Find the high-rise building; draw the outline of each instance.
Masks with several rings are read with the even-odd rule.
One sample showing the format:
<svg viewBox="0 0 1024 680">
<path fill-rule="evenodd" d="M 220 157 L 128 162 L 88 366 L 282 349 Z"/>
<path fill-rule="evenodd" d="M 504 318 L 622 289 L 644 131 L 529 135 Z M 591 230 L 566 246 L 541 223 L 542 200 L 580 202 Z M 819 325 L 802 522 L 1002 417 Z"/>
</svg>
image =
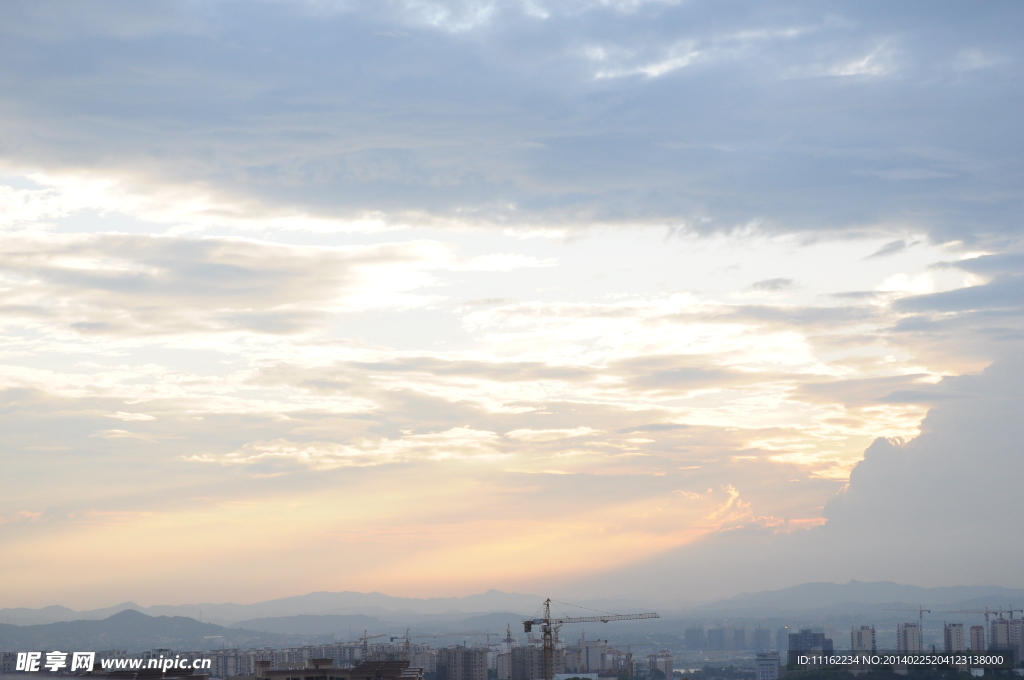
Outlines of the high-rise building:
<svg viewBox="0 0 1024 680">
<path fill-rule="evenodd" d="M 856 651 L 872 652 L 877 652 L 876 632 L 873 626 L 862 625 L 858 628 L 851 628 L 851 650 Z"/>
<path fill-rule="evenodd" d="M 1024 657 L 1024 619 L 1010 619 L 1009 631 L 1010 648 L 1017 649 L 1017 659 Z"/>
<path fill-rule="evenodd" d="M 606 669 L 607 640 L 596 640 L 598 641 L 581 640 L 579 646 L 579 662 L 577 671 L 587 673 L 600 672 Z"/>
<path fill-rule="evenodd" d="M 970 628 L 970 650 L 977 652 L 984 651 L 986 650 L 984 626 L 976 625 Z"/>
<path fill-rule="evenodd" d="M 753 647 L 756 652 L 768 652 L 771 648 L 771 631 L 768 629 L 764 629 L 759 627 L 753 630 Z"/>
<path fill-rule="evenodd" d="M 536 680 L 544 678 L 544 656 L 542 647 L 535 645 L 522 646 L 511 649 L 511 675 L 510 680 Z M 556 648 L 554 652 L 553 665 L 553 673 L 557 674 L 565 672 L 565 650 Z"/>
<path fill-rule="evenodd" d="M 647 657 L 649 677 L 657 677 L 655 671 L 660 672 L 666 680 L 671 680 L 674 668 L 673 664 L 674 660 L 670 652 L 663 650 L 658 653 L 649 655 Z"/>
<path fill-rule="evenodd" d="M 988 649 L 1010 649 L 1016 646 L 1010 642 L 1010 635 L 1013 628 L 1011 625 L 1011 620 L 1000 617 L 989 625 L 988 636 Z"/>
<path fill-rule="evenodd" d="M 778 652 L 756 654 L 756 680 L 779 680 L 780 672 L 780 656 Z"/>
<path fill-rule="evenodd" d="M 946 623 L 944 627 L 944 652 L 960 652 L 965 650 L 964 624 L 960 623 Z"/>
<path fill-rule="evenodd" d="M 691 651 L 702 650 L 707 648 L 707 640 L 703 628 L 697 627 L 685 629 L 684 638 L 685 648 Z"/>
<path fill-rule="evenodd" d="M 780 651 L 784 651 L 788 650 L 789 644 L 789 634 L 790 632 L 788 627 L 783 626 L 777 629 L 774 649 Z"/>
<path fill-rule="evenodd" d="M 496 668 L 497 680 L 511 680 L 512 674 L 511 652 L 497 654 L 496 663 Z"/>
<path fill-rule="evenodd" d="M 814 632 L 810 629 L 804 629 L 797 633 L 789 633 L 789 651 L 800 652 L 814 652 L 831 653 L 834 651 L 833 644 L 833 640 L 826 637 L 824 633 L 818 633 Z"/>
<path fill-rule="evenodd" d="M 746 628 L 740 627 L 742 628 L 734 628 L 732 632 L 732 644 L 730 649 L 737 650 L 746 650 L 750 648 L 747 642 Z"/>
<path fill-rule="evenodd" d="M 438 680 L 488 680 L 488 669 L 487 650 L 459 646 L 439 649 L 437 653 L 437 674 Z M 543 677 L 543 673 L 538 677 Z"/>
<path fill-rule="evenodd" d="M 906 623 L 897 625 L 897 650 L 902 653 L 909 652 L 918 652 L 922 651 L 922 644 L 920 626 L 916 623 Z"/>
<path fill-rule="evenodd" d="M 726 648 L 726 630 L 723 628 L 712 628 L 707 631 L 707 649 L 711 651 L 724 651 Z"/>
</svg>

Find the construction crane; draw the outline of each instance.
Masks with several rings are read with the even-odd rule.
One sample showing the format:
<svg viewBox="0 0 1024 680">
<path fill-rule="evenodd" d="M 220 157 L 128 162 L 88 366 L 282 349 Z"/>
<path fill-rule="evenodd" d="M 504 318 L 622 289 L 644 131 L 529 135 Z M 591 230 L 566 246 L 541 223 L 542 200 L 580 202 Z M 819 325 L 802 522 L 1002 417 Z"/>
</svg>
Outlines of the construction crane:
<svg viewBox="0 0 1024 680">
<path fill-rule="evenodd" d="M 983 614 L 985 618 L 986 630 L 989 626 L 989 618 L 991 614 L 997 613 L 997 610 L 991 610 L 987 607 L 983 609 L 969 610 L 947 610 L 938 613 L 977 614 Z"/>
<path fill-rule="evenodd" d="M 456 632 L 427 635 L 422 635 L 410 636 L 410 630 L 408 627 L 404 636 L 391 636 L 389 640 L 393 643 L 397 640 L 403 640 L 403 652 L 406 659 L 411 661 L 411 639 L 422 639 L 427 638 L 429 639 L 470 636 L 487 636 L 488 649 L 490 645 L 489 639 L 491 635 L 496 635 L 488 632 Z"/>
<path fill-rule="evenodd" d="M 987 607 L 983 609 L 969 610 L 948 610 L 939 613 L 979 614 L 984 615 L 985 620 L 984 635 L 989 637 L 991 642 L 992 630 L 990 624 L 990 616 L 996 614 L 1002 618 L 1003 613 L 1009 613 L 1011 620 L 1015 612 L 1019 612 L 1024 613 L 1024 610 L 1018 609 L 991 609 Z"/>
<path fill-rule="evenodd" d="M 358 639 L 362 644 L 362 657 L 364 661 L 368 655 L 368 641 L 374 639 L 383 637 L 387 637 L 387 634 L 380 634 L 372 636 L 368 636 L 366 630 L 364 630 L 364 635 Z"/>
<path fill-rule="evenodd" d="M 634 643 L 625 643 L 626 648 L 625 659 L 625 667 L 627 680 L 633 680 L 634 672 L 632 660 L 633 654 L 631 648 L 633 646 L 647 647 L 652 646 L 650 642 L 640 643 L 632 642 Z M 621 647 L 623 643 L 617 643 L 616 648 Z"/>
<path fill-rule="evenodd" d="M 552 618 L 550 609 L 552 600 L 547 598 L 542 608 L 543 616 L 523 620 L 524 632 L 531 633 L 534 625 L 541 626 L 543 640 L 544 680 L 553 680 L 554 672 L 554 636 L 559 628 L 566 623 L 606 622 L 613 621 L 660 618 L 659 614 L 651 612 L 647 613 L 622 615 L 601 612 L 599 616 L 570 617 Z"/>
<path fill-rule="evenodd" d="M 987 607 L 983 609 L 969 610 L 955 610 L 940 612 L 941 613 L 979 614 L 983 614 L 985 618 L 986 630 L 989 628 L 990 616 L 997 614 L 1001 617 L 1005 613 L 1009 613 L 1012 620 L 1014 612 L 1020 612 L 1024 613 L 1024 610 L 1018 609 L 1002 609 L 1004 608 L 992 609 Z"/>
<path fill-rule="evenodd" d="M 900 609 L 896 608 L 892 609 L 885 609 L 885 611 L 892 611 L 915 612 L 919 613 L 919 625 L 918 632 L 921 648 L 924 649 L 923 626 L 923 613 L 932 613 L 931 610 L 924 609 L 920 604 L 916 609 Z"/>
</svg>

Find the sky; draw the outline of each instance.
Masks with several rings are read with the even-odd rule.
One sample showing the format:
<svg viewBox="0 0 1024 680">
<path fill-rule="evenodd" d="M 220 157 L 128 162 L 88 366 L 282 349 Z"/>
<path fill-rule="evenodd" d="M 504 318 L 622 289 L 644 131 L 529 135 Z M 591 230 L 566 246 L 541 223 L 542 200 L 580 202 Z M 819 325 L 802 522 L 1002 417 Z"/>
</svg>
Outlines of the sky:
<svg viewBox="0 0 1024 680">
<path fill-rule="evenodd" d="M 889 580 L 918 585 L 1024 585 L 1021 489 L 1024 325 L 1023 9 L 1019 3 L 604 0 L 170 0 L 160 3 L 11 0 L 0 5 L 0 550 L 0 599 L 8 606 L 253 602 L 314 591 L 375 590 L 401 596 L 459 596 L 488 590 L 695 601 L 810 581 Z"/>
</svg>

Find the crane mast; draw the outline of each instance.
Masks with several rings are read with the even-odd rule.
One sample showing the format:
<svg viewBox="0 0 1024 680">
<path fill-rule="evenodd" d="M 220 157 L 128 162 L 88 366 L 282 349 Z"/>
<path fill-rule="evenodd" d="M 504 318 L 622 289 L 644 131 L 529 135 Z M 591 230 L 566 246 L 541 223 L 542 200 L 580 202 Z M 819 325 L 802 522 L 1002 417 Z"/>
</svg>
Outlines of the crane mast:
<svg viewBox="0 0 1024 680">
<path fill-rule="evenodd" d="M 659 618 L 659 614 L 653 612 L 623 615 L 615 614 L 604 614 L 596 616 L 551 618 L 551 598 L 546 598 L 543 607 L 543 617 L 523 620 L 524 632 L 530 633 L 534 625 L 540 625 L 542 634 L 543 647 L 544 680 L 553 680 L 554 672 L 554 638 L 561 626 L 567 623 L 602 622 Z"/>
</svg>

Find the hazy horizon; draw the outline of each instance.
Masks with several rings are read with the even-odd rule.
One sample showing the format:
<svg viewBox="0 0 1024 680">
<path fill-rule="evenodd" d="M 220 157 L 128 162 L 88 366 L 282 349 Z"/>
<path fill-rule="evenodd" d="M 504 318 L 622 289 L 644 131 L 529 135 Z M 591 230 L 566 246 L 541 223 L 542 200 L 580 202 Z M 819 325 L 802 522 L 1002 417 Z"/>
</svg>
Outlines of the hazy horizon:
<svg viewBox="0 0 1024 680">
<path fill-rule="evenodd" d="M 1020 122 L 1024 117 L 1024 11 L 1019 3 L 705 2 L 694 0 L 181 0 L 153 3 L 11 0 L 0 9 L 0 607 L 100 607 L 119 602 L 257 602 L 309 592 L 380 591 L 394 596 L 447 597 L 486 592 L 560 593 L 569 600 L 706 601 L 811 582 L 889 581 L 925 587 L 992 584 L 1024 589 L 1024 508 L 1019 500 L 1024 471 L 1024 201 Z"/>
</svg>

